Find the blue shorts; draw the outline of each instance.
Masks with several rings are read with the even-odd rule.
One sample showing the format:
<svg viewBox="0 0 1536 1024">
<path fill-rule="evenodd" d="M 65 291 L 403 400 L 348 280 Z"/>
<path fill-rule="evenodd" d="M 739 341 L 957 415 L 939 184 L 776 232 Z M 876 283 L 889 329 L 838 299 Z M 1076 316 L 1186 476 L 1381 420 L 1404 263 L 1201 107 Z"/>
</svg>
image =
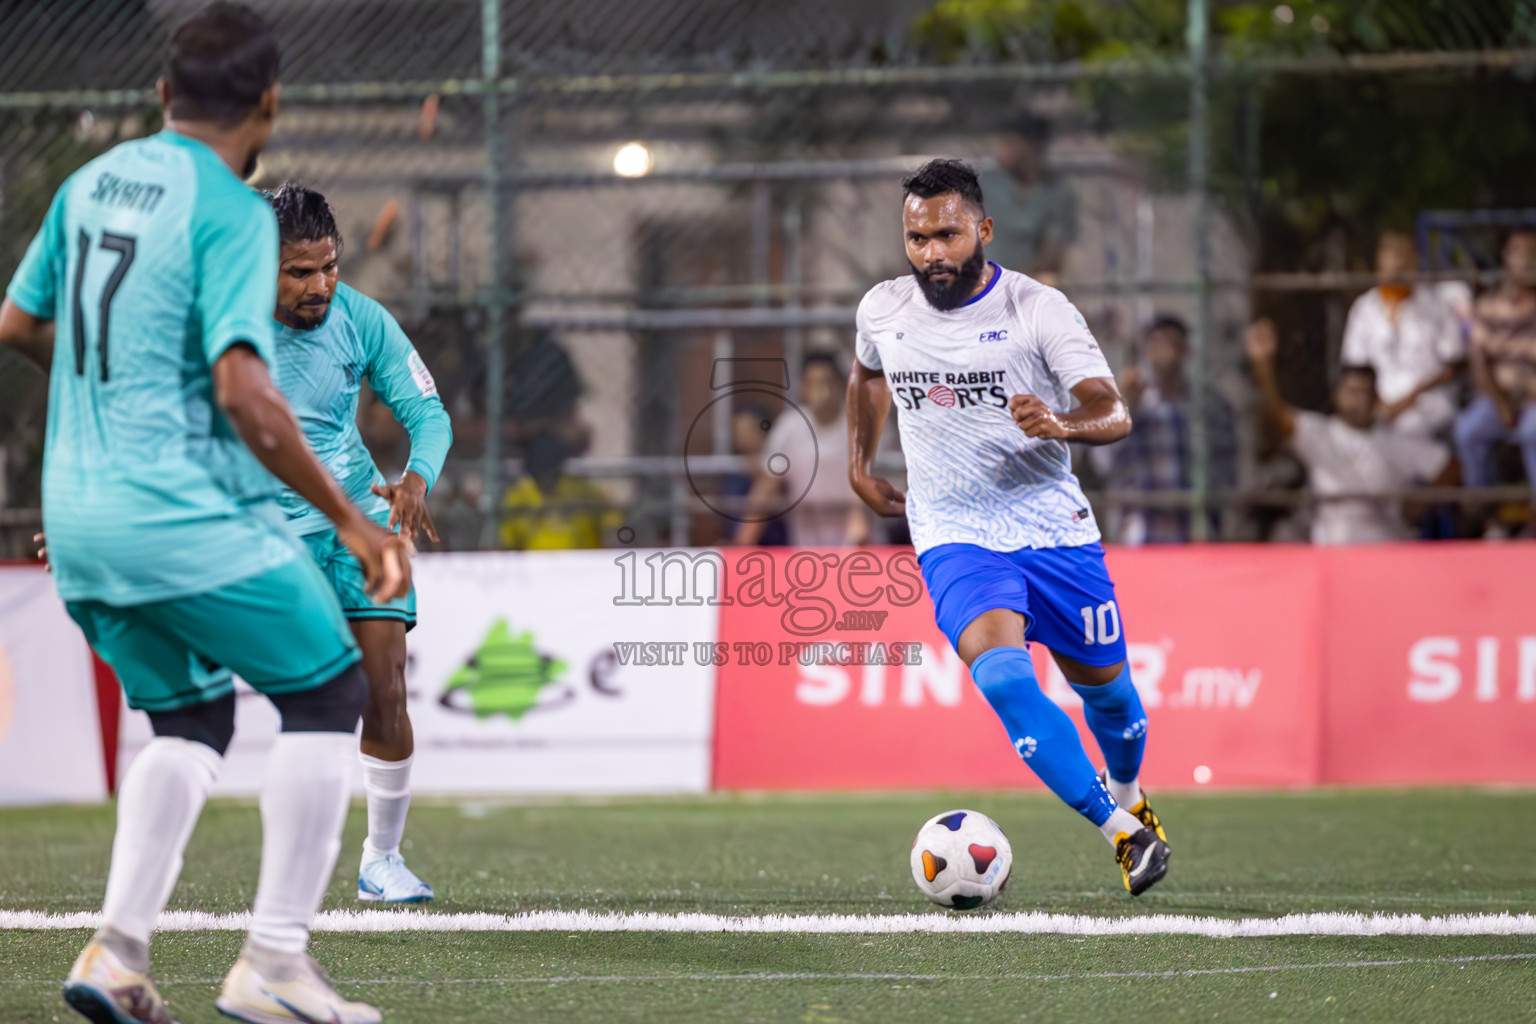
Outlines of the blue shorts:
<svg viewBox="0 0 1536 1024">
<path fill-rule="evenodd" d="M 939 626 L 956 649 L 964 629 L 984 612 L 999 608 L 1011 609 L 1026 616 L 1026 639 L 1041 643 L 1054 652 L 1089 666 L 1110 666 L 1126 659 L 1126 649 L 1114 586 L 1108 574 L 1100 542 L 1078 547 L 1047 548 L 1000 552 L 969 544 L 943 544 L 925 551 L 918 559 Z"/>
</svg>

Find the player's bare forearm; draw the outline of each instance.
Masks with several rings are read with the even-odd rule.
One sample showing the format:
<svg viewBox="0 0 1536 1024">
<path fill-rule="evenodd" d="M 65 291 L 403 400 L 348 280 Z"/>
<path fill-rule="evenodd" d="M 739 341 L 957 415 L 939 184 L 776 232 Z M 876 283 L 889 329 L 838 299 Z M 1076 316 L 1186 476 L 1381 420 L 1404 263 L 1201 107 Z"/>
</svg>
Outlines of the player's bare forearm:
<svg viewBox="0 0 1536 1024">
<path fill-rule="evenodd" d="M 53 346 L 53 322 L 29 314 L 7 298 L 0 302 L 0 344 L 16 348 L 18 352 L 45 372 L 50 371 Z"/>
<path fill-rule="evenodd" d="M 904 515 L 906 497 L 887 480 L 874 475 L 874 463 L 883 427 L 891 405 L 891 393 L 882 371 L 871 369 L 855 359 L 847 390 L 847 406 L 849 449 L 849 481 L 854 492 L 876 513 L 883 516 Z"/>
<path fill-rule="evenodd" d="M 33 340 L 46 322 L 19 308 L 10 298 L 4 298 L 0 303 L 0 344 L 9 345 L 21 345 Z"/>
<path fill-rule="evenodd" d="M 264 466 L 339 527 L 361 517 L 361 512 L 347 497 L 311 451 L 285 398 L 272 380 L 266 363 L 249 346 L 237 345 L 225 351 L 212 368 L 216 400 L 237 433 Z"/>
<path fill-rule="evenodd" d="M 1124 438 L 1131 432 L 1132 424 L 1129 410 L 1112 378 L 1091 378 L 1081 382 L 1070 390 L 1080 405 L 1063 416 L 1068 432 L 1067 439 L 1094 445 L 1111 444 Z"/>
<path fill-rule="evenodd" d="M 883 426 L 891 405 L 891 394 L 882 371 L 874 370 L 855 360 L 850 377 L 847 394 L 847 410 L 851 472 L 871 473 Z"/>
<path fill-rule="evenodd" d="M 1030 438 L 1072 441 L 1095 445 L 1112 444 L 1128 435 L 1132 427 L 1129 411 L 1112 378 L 1105 377 L 1084 380 L 1070 390 L 1078 402 L 1078 407 L 1068 412 L 1057 412 L 1036 395 L 1014 394 L 1009 403 L 1010 414 L 1023 432 Z"/>
</svg>

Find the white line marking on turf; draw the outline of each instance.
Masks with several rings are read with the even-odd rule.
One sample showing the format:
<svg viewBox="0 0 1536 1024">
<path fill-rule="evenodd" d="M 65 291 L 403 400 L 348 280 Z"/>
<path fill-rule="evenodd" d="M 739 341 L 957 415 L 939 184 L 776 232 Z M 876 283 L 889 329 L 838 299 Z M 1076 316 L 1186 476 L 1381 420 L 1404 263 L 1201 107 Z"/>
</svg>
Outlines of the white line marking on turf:
<svg viewBox="0 0 1536 1024">
<path fill-rule="evenodd" d="M 1536 959 L 1536 953 L 1467 955 L 1460 957 L 1349 961 L 1153 971 L 1034 974 L 995 972 L 979 974 L 872 972 L 770 972 L 725 974 L 700 972 L 675 974 L 564 976 L 517 978 L 446 979 L 437 981 L 388 979 L 355 979 L 348 983 L 363 985 L 510 984 L 558 984 L 592 982 L 655 982 L 678 981 L 702 982 L 743 981 L 967 981 L 1017 980 L 1032 981 L 1081 980 L 1172 979 L 1210 975 L 1229 975 L 1323 969 L 1357 969 L 1429 964 L 1463 964 L 1476 962 Z"/>
<path fill-rule="evenodd" d="M 1162 914 L 1119 917 L 1039 913 L 862 915 L 801 915 L 728 916 L 711 914 L 606 913 L 587 911 L 538 911 L 509 915 L 482 913 L 442 913 L 414 910 L 333 910 L 318 915 L 313 930 L 327 932 L 611 932 L 879 934 L 913 933 L 1054 934 L 1093 936 L 1173 934 L 1226 938 L 1308 935 L 1381 936 L 1536 935 L 1536 914 L 1462 914 L 1426 917 L 1418 914 L 1308 913 L 1269 918 L 1232 919 Z M 99 928 L 101 914 L 85 912 L 56 914 L 33 911 L 0 911 L 0 930 L 66 930 Z M 250 927 L 249 913 L 220 915 L 202 912 L 172 911 L 162 913 L 157 926 L 162 931 L 244 931 Z"/>
<path fill-rule="evenodd" d="M 1117 980 L 1130 979 L 1171 980 L 1190 977 L 1334 969 L 1382 968 L 1409 965 L 1464 965 L 1475 962 L 1536 960 L 1536 953 L 1515 953 L 1433 958 L 1410 958 L 1244 966 L 1238 967 L 1153 971 L 1034 974 L 991 972 L 984 974 L 869 972 L 767 972 L 730 974 L 698 972 L 667 974 L 614 975 L 565 975 L 561 976 L 424 979 L 380 978 L 335 978 L 336 982 L 352 986 L 545 985 L 596 983 L 802 981 L 855 981 L 964 982 L 1004 980 L 1037 981 Z M 175 977 L 157 979 L 161 985 L 219 984 L 223 977 Z M 0 979 L 0 985 L 58 985 L 58 979 Z"/>
</svg>

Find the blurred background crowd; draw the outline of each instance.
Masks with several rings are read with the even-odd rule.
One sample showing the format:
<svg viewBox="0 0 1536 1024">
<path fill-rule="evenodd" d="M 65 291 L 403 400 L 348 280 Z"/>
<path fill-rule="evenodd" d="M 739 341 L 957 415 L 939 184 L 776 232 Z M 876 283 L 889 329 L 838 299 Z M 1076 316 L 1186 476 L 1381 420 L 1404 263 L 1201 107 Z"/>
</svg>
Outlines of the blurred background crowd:
<svg viewBox="0 0 1536 1024">
<path fill-rule="evenodd" d="M 1128 440 L 1075 456 L 1107 538 L 1127 545 L 1213 540 L 1335 543 L 1536 536 L 1536 86 L 1536 0 L 1251 3 L 1219 0 L 656 0 L 275 0 L 265 5 L 285 37 L 284 112 L 256 183 L 298 179 L 327 193 L 348 240 L 342 278 L 390 306 L 418 347 L 453 418 L 456 444 L 431 501 L 443 548 L 904 542 L 905 524 L 868 517 L 848 491 L 842 405 L 858 299 L 872 283 L 907 272 L 899 230 L 900 176 L 930 155 L 962 156 L 977 165 L 996 232 L 988 257 L 1060 287 L 1086 316 L 1114 366 L 1136 425 Z M 42 0 L 10 10 L 0 48 L 0 274 L 8 278 L 62 178 L 108 145 L 158 128 L 151 93 L 160 41 L 193 0 Z M 37 524 L 45 378 L 0 351 L 0 557 L 24 557 Z M 359 426 L 385 472 L 405 466 L 408 440 L 380 402 L 364 398 Z M 888 425 L 881 468 L 900 482 L 902 452 Z"/>
</svg>

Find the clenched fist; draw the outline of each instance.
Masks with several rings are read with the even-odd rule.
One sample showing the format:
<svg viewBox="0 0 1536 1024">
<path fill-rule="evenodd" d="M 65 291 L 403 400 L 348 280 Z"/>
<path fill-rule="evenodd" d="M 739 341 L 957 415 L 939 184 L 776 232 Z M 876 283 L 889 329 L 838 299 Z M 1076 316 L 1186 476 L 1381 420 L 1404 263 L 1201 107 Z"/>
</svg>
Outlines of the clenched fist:
<svg viewBox="0 0 1536 1024">
<path fill-rule="evenodd" d="M 1069 435 L 1068 429 L 1056 412 L 1037 396 L 1018 393 L 1009 400 L 1009 410 L 1015 422 L 1028 437 L 1038 439 L 1066 439 Z"/>
</svg>

